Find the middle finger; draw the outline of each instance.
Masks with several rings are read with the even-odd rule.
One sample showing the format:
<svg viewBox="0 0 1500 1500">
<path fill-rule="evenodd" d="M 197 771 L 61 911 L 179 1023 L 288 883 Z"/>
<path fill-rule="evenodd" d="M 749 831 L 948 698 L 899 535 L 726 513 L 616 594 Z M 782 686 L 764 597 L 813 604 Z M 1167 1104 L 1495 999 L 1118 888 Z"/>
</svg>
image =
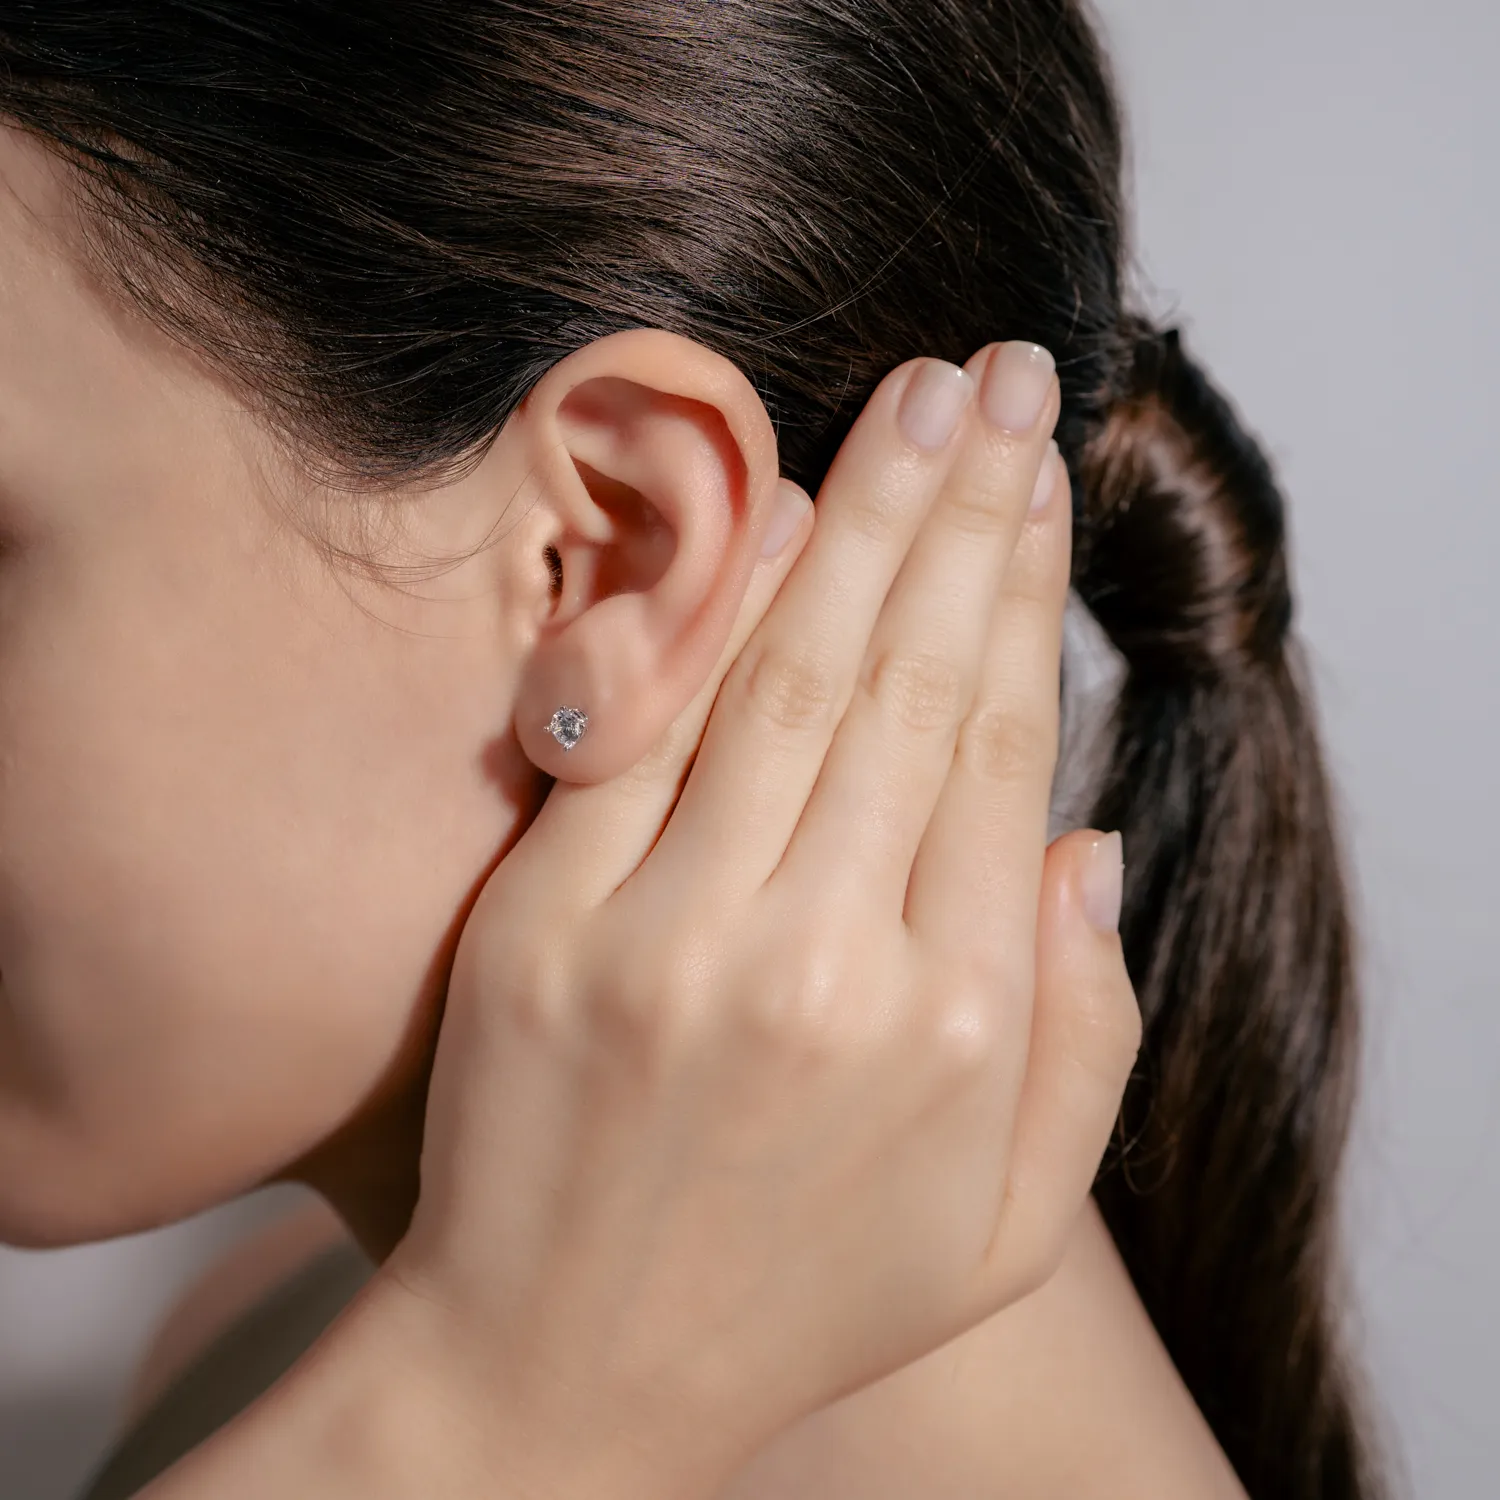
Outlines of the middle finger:
<svg viewBox="0 0 1500 1500">
<path fill-rule="evenodd" d="M 977 415 L 905 559 L 871 635 L 858 685 L 779 871 L 796 880 L 796 867 L 809 858 L 829 876 L 857 883 L 862 894 L 901 910 L 914 857 L 952 765 L 957 734 L 975 698 L 990 622 L 1006 568 L 1036 496 L 1050 491 L 1054 473 L 1050 441 L 1061 407 L 1053 357 L 1034 343 L 1010 343 L 981 350 L 968 367 L 979 386 Z"/>
</svg>

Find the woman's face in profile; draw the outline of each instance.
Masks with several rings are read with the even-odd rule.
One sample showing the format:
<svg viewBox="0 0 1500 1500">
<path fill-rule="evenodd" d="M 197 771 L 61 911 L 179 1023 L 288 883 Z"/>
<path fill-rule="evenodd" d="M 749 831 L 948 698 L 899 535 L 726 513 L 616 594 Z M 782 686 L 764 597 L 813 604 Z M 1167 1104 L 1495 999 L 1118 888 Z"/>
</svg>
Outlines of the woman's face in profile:
<svg viewBox="0 0 1500 1500">
<path fill-rule="evenodd" d="M 452 946 L 478 886 L 533 811 L 537 776 L 509 732 L 520 636 L 500 576 L 519 552 L 502 547 L 398 591 L 327 563 L 279 512 L 271 449 L 240 406 L 183 350 L 94 291 L 59 245 L 72 200 L 52 159 L 13 129 L 0 129 L 0 1087 L 0 1240 L 39 1247 L 132 1232 L 190 1214 L 281 1173 L 350 1121 L 407 1096 L 420 1075 Z M 474 544 L 494 523 L 493 486 L 463 481 L 403 509 L 401 538 L 418 557 L 448 556 Z"/>
</svg>

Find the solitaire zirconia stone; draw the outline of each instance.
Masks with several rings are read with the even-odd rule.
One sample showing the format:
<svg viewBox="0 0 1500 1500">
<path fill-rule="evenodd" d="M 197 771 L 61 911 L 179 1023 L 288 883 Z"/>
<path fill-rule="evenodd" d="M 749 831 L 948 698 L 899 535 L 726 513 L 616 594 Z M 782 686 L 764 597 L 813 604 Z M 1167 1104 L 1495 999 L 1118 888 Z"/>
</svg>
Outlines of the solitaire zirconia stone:
<svg viewBox="0 0 1500 1500">
<path fill-rule="evenodd" d="M 573 708 L 563 707 L 556 711 L 548 727 L 549 731 L 565 751 L 570 751 L 579 741 L 587 728 L 588 717 L 583 711 Z"/>
</svg>

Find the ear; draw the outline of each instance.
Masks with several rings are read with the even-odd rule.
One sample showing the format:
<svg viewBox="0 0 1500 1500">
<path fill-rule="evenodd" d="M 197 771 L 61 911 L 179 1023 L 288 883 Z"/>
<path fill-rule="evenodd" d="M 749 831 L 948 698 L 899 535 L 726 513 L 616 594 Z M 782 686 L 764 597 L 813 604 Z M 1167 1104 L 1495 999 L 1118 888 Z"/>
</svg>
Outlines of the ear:
<svg viewBox="0 0 1500 1500">
<path fill-rule="evenodd" d="M 757 392 L 736 365 L 701 345 L 663 330 L 636 329 L 605 337 L 561 360 L 536 384 L 513 417 L 515 439 L 540 491 L 527 534 L 554 554 L 537 562 L 560 572 L 560 583 L 538 596 L 535 647 L 516 687 L 516 734 L 529 760 L 554 778 L 579 783 L 606 782 L 640 761 L 692 701 L 720 659 L 756 564 L 780 476 L 775 430 Z M 588 716 L 585 734 L 568 750 L 548 729 L 557 709 L 578 708 Z"/>
</svg>

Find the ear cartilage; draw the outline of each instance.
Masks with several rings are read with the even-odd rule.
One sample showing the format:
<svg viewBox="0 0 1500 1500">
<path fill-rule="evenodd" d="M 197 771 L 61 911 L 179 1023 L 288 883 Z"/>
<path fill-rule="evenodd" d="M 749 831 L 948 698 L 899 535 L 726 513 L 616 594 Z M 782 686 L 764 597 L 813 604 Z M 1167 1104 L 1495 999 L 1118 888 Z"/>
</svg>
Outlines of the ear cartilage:
<svg viewBox="0 0 1500 1500">
<path fill-rule="evenodd" d="M 579 709 L 570 707 L 561 707 L 556 710 L 547 728 L 562 747 L 565 752 L 572 750 L 583 736 L 588 726 L 588 715 Z"/>
</svg>

